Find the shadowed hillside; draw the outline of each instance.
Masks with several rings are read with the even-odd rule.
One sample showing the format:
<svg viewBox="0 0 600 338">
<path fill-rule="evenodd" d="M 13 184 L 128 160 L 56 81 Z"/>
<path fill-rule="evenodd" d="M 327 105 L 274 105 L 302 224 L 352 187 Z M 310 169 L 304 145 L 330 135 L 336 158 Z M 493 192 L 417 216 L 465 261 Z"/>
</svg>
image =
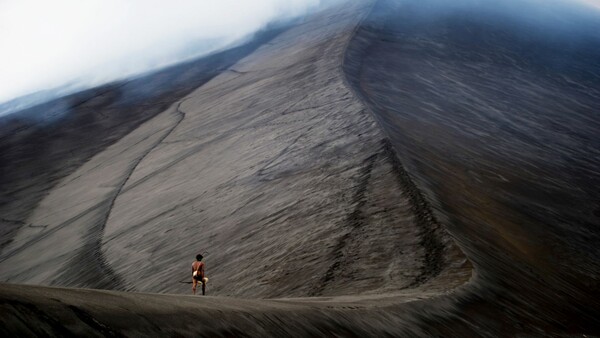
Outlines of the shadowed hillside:
<svg viewBox="0 0 600 338">
<path fill-rule="evenodd" d="M 17 212 L 10 237 L 0 253 L 0 276 L 5 283 L 46 285 L 0 285 L 1 329 L 7 334 L 57 335 L 350 336 L 575 336 L 599 334 L 597 262 L 594 200 L 597 164 L 595 122 L 598 70 L 594 43 L 575 52 L 582 58 L 559 71 L 537 57 L 559 52 L 532 32 L 525 40 L 515 25 L 455 8 L 429 18 L 427 9 L 440 3 L 439 2 L 351 1 L 321 11 L 279 33 L 183 96 L 169 95 L 168 105 L 89 154 L 66 166 L 33 199 L 3 197 Z M 209 298 L 189 296 L 189 266 L 195 253 L 206 251 Z M 10 156 L 27 164 L 21 175 L 33 174 L 39 157 L 59 166 L 70 158 L 47 151 L 33 157 L 21 151 Z M 77 141 L 49 133 L 48 138 L 77 149 Z M 104 113 L 101 109 L 86 111 L 91 120 Z M 25 138 L 7 136 L 18 146 Z"/>
<path fill-rule="evenodd" d="M 372 110 L 415 183 L 431 200 L 436 215 L 447 224 L 478 271 L 473 288 L 457 297 L 455 314 L 471 312 L 470 318 L 482 334 L 514 334 L 525 328 L 535 335 L 548 329 L 554 335 L 559 333 L 598 332 L 600 316 L 600 252 L 596 244 L 600 238 L 598 209 L 600 176 L 600 119 L 600 40 L 597 34 L 600 24 L 593 16 L 557 4 L 541 7 L 536 3 L 507 1 L 500 5 L 491 5 L 485 1 L 444 3 L 433 0 L 418 2 L 379 1 L 359 30 L 347 54 L 346 70 L 356 91 Z M 497 322 L 511 323 L 498 328 Z"/>
</svg>

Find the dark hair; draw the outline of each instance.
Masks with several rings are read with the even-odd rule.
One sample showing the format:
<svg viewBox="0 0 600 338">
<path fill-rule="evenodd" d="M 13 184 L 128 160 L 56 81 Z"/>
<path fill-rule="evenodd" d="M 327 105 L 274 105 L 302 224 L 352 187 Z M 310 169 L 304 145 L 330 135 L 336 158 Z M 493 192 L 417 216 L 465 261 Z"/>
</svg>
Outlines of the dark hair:
<svg viewBox="0 0 600 338">
<path fill-rule="evenodd" d="M 203 257 L 201 254 L 199 254 L 196 256 L 196 260 L 198 261 L 201 261 Z"/>
</svg>

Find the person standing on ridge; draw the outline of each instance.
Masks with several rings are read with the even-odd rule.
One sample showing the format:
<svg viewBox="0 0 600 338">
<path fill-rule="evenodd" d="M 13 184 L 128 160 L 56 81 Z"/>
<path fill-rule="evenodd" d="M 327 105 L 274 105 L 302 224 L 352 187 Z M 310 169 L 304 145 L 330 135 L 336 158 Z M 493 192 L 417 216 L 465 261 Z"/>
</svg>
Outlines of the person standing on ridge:
<svg viewBox="0 0 600 338">
<path fill-rule="evenodd" d="M 194 296 L 196 293 L 196 288 L 199 281 L 202 285 L 202 295 L 206 295 L 205 294 L 206 279 L 204 275 L 205 265 L 202 261 L 203 257 L 200 253 L 196 256 L 196 260 L 192 264 L 192 270 L 193 274 L 192 283 L 192 289 Z"/>
</svg>

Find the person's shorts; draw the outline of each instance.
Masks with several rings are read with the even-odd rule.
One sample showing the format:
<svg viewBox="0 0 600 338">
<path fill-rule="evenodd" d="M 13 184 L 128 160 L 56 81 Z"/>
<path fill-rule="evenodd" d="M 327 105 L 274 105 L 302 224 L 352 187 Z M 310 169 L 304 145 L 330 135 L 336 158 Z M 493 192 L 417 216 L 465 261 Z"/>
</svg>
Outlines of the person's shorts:
<svg viewBox="0 0 600 338">
<path fill-rule="evenodd" d="M 202 283 L 202 282 L 206 283 L 208 280 L 208 278 L 204 277 L 203 279 L 198 276 L 193 276 L 193 279 L 197 281 Z"/>
</svg>

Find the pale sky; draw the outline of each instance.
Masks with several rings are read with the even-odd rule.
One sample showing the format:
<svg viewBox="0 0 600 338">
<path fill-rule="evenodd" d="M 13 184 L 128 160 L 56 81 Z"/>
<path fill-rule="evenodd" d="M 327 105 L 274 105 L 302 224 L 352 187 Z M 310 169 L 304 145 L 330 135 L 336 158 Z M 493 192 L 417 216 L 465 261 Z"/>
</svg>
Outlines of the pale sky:
<svg viewBox="0 0 600 338">
<path fill-rule="evenodd" d="M 85 85 L 94 85 L 151 69 L 163 64 L 173 63 L 188 56 L 192 52 L 199 53 L 223 46 L 258 30 L 273 20 L 302 14 L 319 4 L 319 0 L 161 0 L 0 0 L 0 102 L 37 91 L 60 86 L 70 82 L 81 82 Z M 211 40 L 211 45 L 199 44 L 200 40 Z"/>
<path fill-rule="evenodd" d="M 587 4 L 597 8 L 598 9 L 600 9 L 600 0 L 578 0 L 585 4 Z"/>
<path fill-rule="evenodd" d="M 198 55 L 226 45 L 258 30 L 273 20 L 301 15 L 314 8 L 321 2 L 329 0 L 102 0 L 0 0 L 0 103 L 30 93 L 74 83 L 83 88 L 125 77 L 179 61 L 194 54 Z M 600 0 L 564 0 L 586 4 L 600 10 Z"/>
</svg>

